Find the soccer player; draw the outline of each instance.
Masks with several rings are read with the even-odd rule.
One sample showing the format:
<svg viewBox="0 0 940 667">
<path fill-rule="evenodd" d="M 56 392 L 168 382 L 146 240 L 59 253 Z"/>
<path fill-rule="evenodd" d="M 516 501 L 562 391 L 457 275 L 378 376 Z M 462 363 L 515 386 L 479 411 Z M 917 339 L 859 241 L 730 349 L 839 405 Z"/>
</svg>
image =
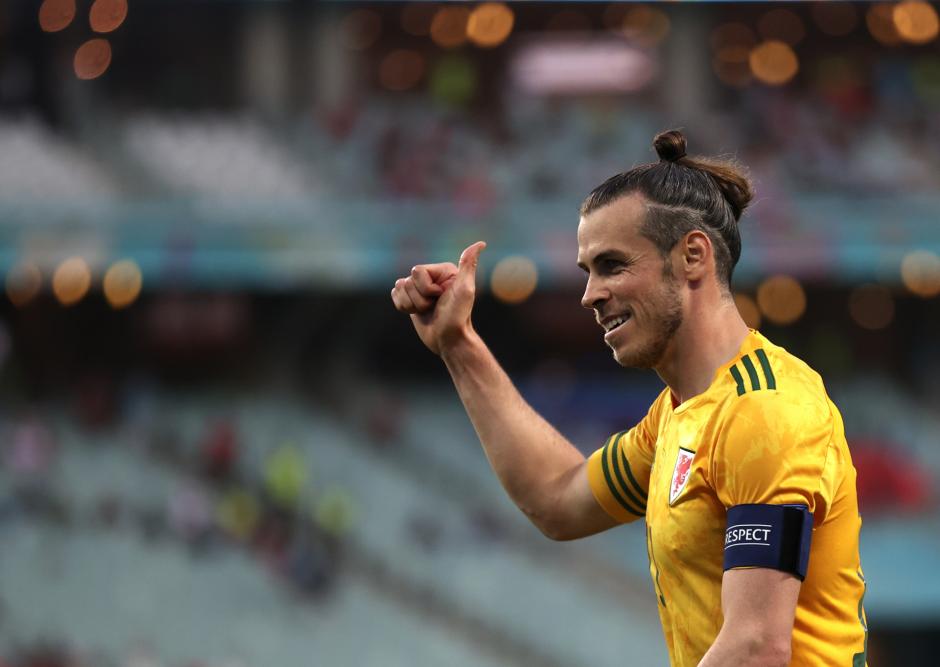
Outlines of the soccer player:
<svg viewBox="0 0 940 667">
<path fill-rule="evenodd" d="M 800 360 L 745 325 L 733 302 L 729 282 L 742 248 L 737 224 L 752 195 L 751 185 L 733 163 L 686 156 L 686 141 L 678 130 L 659 134 L 653 142 L 660 160 L 611 177 L 583 201 L 578 229 L 578 264 L 587 276 L 582 305 L 592 310 L 617 363 L 625 367 L 653 368 L 667 385 L 638 425 L 612 436 L 588 460 L 525 402 L 471 324 L 476 267 L 484 242 L 466 248 L 458 263 L 418 265 L 391 290 L 395 308 L 410 315 L 420 340 L 444 361 L 492 466 L 512 500 L 550 539 L 571 540 L 645 517 L 650 571 L 672 666 L 679 667 L 866 666 L 867 623 L 862 604 L 865 587 L 858 551 L 859 527 L 855 477 L 840 415 L 827 395 L 820 376 Z"/>
</svg>

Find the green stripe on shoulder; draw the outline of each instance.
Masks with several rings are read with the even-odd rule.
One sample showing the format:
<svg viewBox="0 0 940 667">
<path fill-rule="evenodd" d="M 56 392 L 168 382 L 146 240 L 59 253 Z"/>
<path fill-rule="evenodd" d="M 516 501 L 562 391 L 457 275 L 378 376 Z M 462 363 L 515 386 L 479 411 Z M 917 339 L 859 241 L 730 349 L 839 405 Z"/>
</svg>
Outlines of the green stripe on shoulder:
<svg viewBox="0 0 940 667">
<path fill-rule="evenodd" d="M 749 353 L 739 358 L 735 364 L 730 367 L 729 371 L 736 384 L 737 395 L 740 396 L 749 391 L 757 391 L 765 388 L 773 391 L 777 388 L 776 379 L 767 354 L 760 348 L 753 351 L 759 363 L 764 379 L 764 386 L 762 387 L 760 378 L 755 365 Z M 746 372 L 750 387 L 746 387 L 745 380 L 737 363 L 738 361 Z"/>
<path fill-rule="evenodd" d="M 637 498 L 630 490 L 621 472 L 621 468 L 624 467 L 629 471 L 629 466 L 625 456 L 623 456 L 620 446 L 620 441 L 622 434 L 616 436 L 612 444 L 611 458 L 615 474 L 626 498 L 638 508 L 645 511 L 646 505 L 644 501 Z M 626 466 L 618 465 L 618 460 L 628 464 Z"/>
<path fill-rule="evenodd" d="M 775 377 L 767 356 L 763 349 L 762 348 L 755 350 L 755 352 L 764 374 L 768 389 L 776 389 L 776 384 Z"/>
<path fill-rule="evenodd" d="M 737 387 L 737 395 L 739 396 L 744 394 L 746 390 L 745 391 L 744 381 L 742 376 L 736 365 L 732 365 L 729 370 L 732 376 L 736 383 Z"/>
<path fill-rule="evenodd" d="M 639 517 L 643 517 L 644 513 L 633 507 L 623 498 L 614 482 L 610 472 L 610 465 L 608 458 L 612 444 L 618 440 L 616 435 L 610 438 L 604 448 L 601 455 L 602 469 L 609 489 L 614 498 L 620 506 L 630 513 Z"/>
<path fill-rule="evenodd" d="M 757 374 L 756 369 L 751 360 L 749 355 L 745 354 L 741 360 L 746 370 L 750 380 L 752 390 L 756 391 L 761 389 L 759 378 Z"/>
</svg>

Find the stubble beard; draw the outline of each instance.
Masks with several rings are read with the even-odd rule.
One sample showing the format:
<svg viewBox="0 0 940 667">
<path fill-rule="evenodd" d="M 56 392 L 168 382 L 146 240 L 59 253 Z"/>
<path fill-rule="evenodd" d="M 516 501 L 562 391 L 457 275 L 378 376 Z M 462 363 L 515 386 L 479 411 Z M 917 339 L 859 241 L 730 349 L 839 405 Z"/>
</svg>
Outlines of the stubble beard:
<svg viewBox="0 0 940 667">
<path fill-rule="evenodd" d="M 671 342 L 683 321 L 682 305 L 676 281 L 670 276 L 663 284 L 664 288 L 661 300 L 662 308 L 655 320 L 649 324 L 650 332 L 648 340 L 637 350 L 626 353 L 624 357 L 618 356 L 617 350 L 612 351 L 614 358 L 620 366 L 639 369 L 652 369 L 658 366 Z"/>
</svg>

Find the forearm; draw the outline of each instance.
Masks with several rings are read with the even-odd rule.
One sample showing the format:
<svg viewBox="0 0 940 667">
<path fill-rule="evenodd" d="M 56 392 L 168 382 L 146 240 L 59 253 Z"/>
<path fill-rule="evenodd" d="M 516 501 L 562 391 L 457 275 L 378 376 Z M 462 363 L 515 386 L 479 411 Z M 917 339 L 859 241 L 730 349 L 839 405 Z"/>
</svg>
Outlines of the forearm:
<svg viewBox="0 0 940 667">
<path fill-rule="evenodd" d="M 570 476 L 584 463 L 584 456 L 525 401 L 480 337 L 472 332 L 440 354 L 450 373 L 459 396 L 476 431 L 489 462 L 512 500 L 541 529 L 549 535 L 564 509 L 560 504 L 560 495 Z"/>
</svg>

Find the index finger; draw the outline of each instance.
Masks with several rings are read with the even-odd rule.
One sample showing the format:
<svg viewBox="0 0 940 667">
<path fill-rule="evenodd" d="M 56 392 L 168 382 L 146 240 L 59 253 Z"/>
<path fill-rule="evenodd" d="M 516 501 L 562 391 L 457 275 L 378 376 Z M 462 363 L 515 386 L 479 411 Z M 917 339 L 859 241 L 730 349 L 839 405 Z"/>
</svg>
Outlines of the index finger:
<svg viewBox="0 0 940 667">
<path fill-rule="evenodd" d="M 444 282 L 457 274 L 457 267 L 452 263 L 425 264 L 413 267 L 411 275 L 416 285 L 422 292 L 439 293 Z"/>
</svg>

